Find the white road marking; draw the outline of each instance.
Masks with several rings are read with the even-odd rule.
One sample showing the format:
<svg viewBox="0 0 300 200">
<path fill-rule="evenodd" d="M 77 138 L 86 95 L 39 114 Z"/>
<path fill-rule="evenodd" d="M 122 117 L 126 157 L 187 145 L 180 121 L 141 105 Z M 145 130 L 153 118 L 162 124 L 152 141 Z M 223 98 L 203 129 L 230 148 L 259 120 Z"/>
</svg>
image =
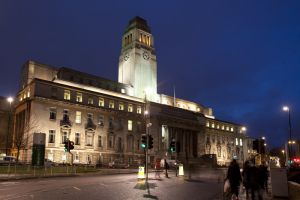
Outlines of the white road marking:
<svg viewBox="0 0 300 200">
<path fill-rule="evenodd" d="M 80 191 L 81 189 L 77 187 L 73 186 L 73 188 Z"/>
</svg>

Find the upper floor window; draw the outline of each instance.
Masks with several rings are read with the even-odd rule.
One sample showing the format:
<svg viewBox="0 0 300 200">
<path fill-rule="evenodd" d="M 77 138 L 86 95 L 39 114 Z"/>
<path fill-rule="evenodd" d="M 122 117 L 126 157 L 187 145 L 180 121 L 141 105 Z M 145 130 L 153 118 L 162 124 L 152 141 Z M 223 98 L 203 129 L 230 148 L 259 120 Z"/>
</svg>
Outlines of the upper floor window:
<svg viewBox="0 0 300 200">
<path fill-rule="evenodd" d="M 206 122 L 206 127 L 209 127 L 210 125 L 210 123 L 208 122 Z"/>
<path fill-rule="evenodd" d="M 229 131 L 229 126 L 226 126 L 226 131 Z"/>
<path fill-rule="evenodd" d="M 128 120 L 128 131 L 132 131 L 132 127 L 133 123 L 132 120 Z"/>
<path fill-rule="evenodd" d="M 233 126 L 232 128 L 231 126 L 230 131 L 233 132 L 234 130 Z"/>
<path fill-rule="evenodd" d="M 104 99 L 99 97 L 99 105 L 100 107 L 104 107 Z"/>
<path fill-rule="evenodd" d="M 75 145 L 80 145 L 80 133 L 75 133 Z"/>
<path fill-rule="evenodd" d="M 98 147 L 102 147 L 102 136 L 98 136 Z"/>
<path fill-rule="evenodd" d="M 63 119 L 65 120 L 69 119 L 69 110 L 65 109 L 63 111 Z"/>
<path fill-rule="evenodd" d="M 243 143 L 241 137 L 240 140 L 240 146 L 243 146 Z"/>
<path fill-rule="evenodd" d="M 220 127 L 218 123 L 216 127 L 218 130 Z"/>
<path fill-rule="evenodd" d="M 236 145 L 240 144 L 239 143 L 239 141 L 237 137 L 236 139 Z"/>
<path fill-rule="evenodd" d="M 109 108 L 113 108 L 112 109 L 114 108 L 114 102 L 115 101 L 111 100 L 109 102 Z"/>
<path fill-rule="evenodd" d="M 87 116 L 88 120 L 92 120 L 93 118 L 93 114 L 92 113 L 88 113 Z"/>
<path fill-rule="evenodd" d="M 119 102 L 119 110 L 124 110 L 124 104 L 121 102 Z"/>
<path fill-rule="evenodd" d="M 71 98 L 71 94 L 70 90 L 64 90 L 64 99 L 66 100 L 70 100 Z"/>
<path fill-rule="evenodd" d="M 66 142 L 68 138 L 68 135 L 66 131 L 65 130 L 62 134 L 62 143 Z"/>
<path fill-rule="evenodd" d="M 121 93 L 125 93 L 126 92 L 124 88 L 122 88 L 121 91 Z"/>
<path fill-rule="evenodd" d="M 91 133 L 87 133 L 86 136 L 86 146 L 93 146 L 93 134 Z"/>
<path fill-rule="evenodd" d="M 142 113 L 142 110 L 141 106 L 137 106 L 137 113 L 140 114 Z"/>
<path fill-rule="evenodd" d="M 225 128 L 225 126 L 223 124 L 221 129 L 224 130 Z"/>
<path fill-rule="evenodd" d="M 211 125 L 212 128 L 215 128 L 215 124 L 213 122 Z"/>
<path fill-rule="evenodd" d="M 56 87 L 52 87 L 51 90 L 51 97 L 53 98 L 57 98 L 57 88 Z"/>
<path fill-rule="evenodd" d="M 128 104 L 128 112 L 133 112 L 133 105 L 132 104 Z"/>
<path fill-rule="evenodd" d="M 81 112 L 80 111 L 76 111 L 75 122 L 76 123 L 81 123 Z"/>
<path fill-rule="evenodd" d="M 82 93 L 77 93 L 76 98 L 77 103 L 78 102 L 82 102 Z"/>
<path fill-rule="evenodd" d="M 98 123 L 100 126 L 104 126 L 104 116 L 103 115 L 99 115 L 99 119 Z"/>
<path fill-rule="evenodd" d="M 50 114 L 49 119 L 55 120 L 56 118 L 56 109 L 54 108 L 50 108 Z"/>
<path fill-rule="evenodd" d="M 55 130 L 49 130 L 49 138 L 48 143 L 55 143 Z"/>
<path fill-rule="evenodd" d="M 94 98 L 90 97 L 88 99 L 88 104 L 91 105 L 93 104 L 93 99 Z"/>
</svg>

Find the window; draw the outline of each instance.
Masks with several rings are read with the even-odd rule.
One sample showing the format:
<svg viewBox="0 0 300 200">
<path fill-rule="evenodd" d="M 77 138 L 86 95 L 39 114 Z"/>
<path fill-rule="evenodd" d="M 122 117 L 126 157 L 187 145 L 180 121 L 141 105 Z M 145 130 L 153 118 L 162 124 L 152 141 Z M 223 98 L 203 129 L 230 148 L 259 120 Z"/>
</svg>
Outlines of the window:
<svg viewBox="0 0 300 200">
<path fill-rule="evenodd" d="M 113 136 L 109 136 L 108 139 L 108 146 L 109 148 L 113 148 Z"/>
<path fill-rule="evenodd" d="M 75 162 L 79 162 L 79 154 L 77 152 L 75 155 L 75 159 L 74 160 Z"/>
<path fill-rule="evenodd" d="M 49 138 L 48 143 L 55 143 L 55 130 L 49 130 Z"/>
<path fill-rule="evenodd" d="M 102 136 L 98 136 L 98 147 L 102 147 Z"/>
<path fill-rule="evenodd" d="M 218 123 L 216 127 L 218 130 L 220 127 Z"/>
<path fill-rule="evenodd" d="M 141 125 L 142 125 L 141 122 L 138 121 L 137 124 L 137 131 L 141 132 L 140 131 L 142 130 Z"/>
<path fill-rule="evenodd" d="M 54 120 L 56 119 L 56 109 L 54 108 L 50 108 L 50 114 L 49 119 Z"/>
<path fill-rule="evenodd" d="M 67 132 L 65 130 L 62 134 L 62 143 L 66 142 L 68 138 L 67 136 Z"/>
<path fill-rule="evenodd" d="M 93 146 L 93 134 L 91 133 L 87 133 L 86 136 L 86 146 Z"/>
<path fill-rule="evenodd" d="M 224 130 L 225 128 L 225 126 L 223 124 L 221 129 Z"/>
<path fill-rule="evenodd" d="M 132 127 L 133 123 L 132 120 L 128 120 L 128 131 L 132 131 Z"/>
<path fill-rule="evenodd" d="M 142 110 L 141 106 L 137 106 L 137 113 L 140 114 L 142 113 Z"/>
<path fill-rule="evenodd" d="M 215 128 L 215 124 L 213 122 L 211 126 L 213 127 L 211 128 Z"/>
<path fill-rule="evenodd" d="M 82 93 L 77 93 L 76 98 L 77 103 L 78 102 L 82 102 Z"/>
<path fill-rule="evenodd" d="M 132 104 L 128 104 L 128 112 L 133 112 L 133 105 Z"/>
<path fill-rule="evenodd" d="M 57 98 L 57 88 L 56 87 L 52 87 L 51 90 L 51 97 L 53 98 Z"/>
<path fill-rule="evenodd" d="M 93 114 L 92 113 L 88 113 L 87 116 L 88 120 L 92 120 L 93 118 Z"/>
<path fill-rule="evenodd" d="M 241 137 L 240 140 L 240 146 L 243 146 L 243 143 Z"/>
<path fill-rule="evenodd" d="M 80 133 L 75 133 L 75 145 L 80 145 Z"/>
<path fill-rule="evenodd" d="M 200 112 L 200 108 L 198 106 L 197 108 L 197 112 Z"/>
<path fill-rule="evenodd" d="M 64 99 L 66 100 L 70 100 L 71 99 L 71 95 L 70 90 L 64 90 Z"/>
<path fill-rule="evenodd" d="M 233 132 L 234 130 L 233 126 L 232 128 L 231 126 L 230 131 Z"/>
<path fill-rule="evenodd" d="M 99 98 L 99 105 L 100 107 L 104 107 L 104 99 L 103 98 Z"/>
<path fill-rule="evenodd" d="M 124 104 L 121 102 L 119 102 L 119 110 L 124 110 Z"/>
<path fill-rule="evenodd" d="M 103 115 L 99 115 L 99 119 L 98 123 L 100 126 L 104 126 L 104 116 Z"/>
<path fill-rule="evenodd" d="M 206 127 L 209 127 L 210 125 L 210 123 L 208 122 L 206 122 Z"/>
<path fill-rule="evenodd" d="M 65 109 L 63 111 L 63 120 L 69 120 L 69 110 Z"/>
<path fill-rule="evenodd" d="M 81 123 L 81 112 L 80 111 L 76 111 L 75 123 Z"/>
<path fill-rule="evenodd" d="M 111 100 L 109 102 L 109 108 L 113 108 L 112 109 L 114 108 L 114 102 L 115 101 Z"/>
<path fill-rule="evenodd" d="M 88 99 L 88 104 L 91 105 L 93 104 L 93 99 L 94 98 L 90 97 Z"/>
<path fill-rule="evenodd" d="M 123 93 L 125 93 L 125 89 L 123 87 L 121 90 L 121 93 L 125 94 Z"/>
<path fill-rule="evenodd" d="M 239 143 L 239 141 L 237 137 L 236 139 L 236 145 L 240 144 Z"/>
</svg>

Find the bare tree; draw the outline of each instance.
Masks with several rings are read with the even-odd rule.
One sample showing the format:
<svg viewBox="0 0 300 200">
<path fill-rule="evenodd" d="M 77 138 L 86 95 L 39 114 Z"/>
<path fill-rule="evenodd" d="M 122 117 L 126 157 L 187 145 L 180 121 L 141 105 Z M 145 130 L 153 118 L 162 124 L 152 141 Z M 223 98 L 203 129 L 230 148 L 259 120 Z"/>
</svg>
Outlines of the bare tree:
<svg viewBox="0 0 300 200">
<path fill-rule="evenodd" d="M 28 148 L 29 142 L 33 137 L 33 133 L 39 131 L 39 127 L 37 118 L 35 114 L 33 113 L 30 117 L 25 115 L 25 117 L 21 117 L 19 120 L 19 122 L 17 121 L 16 125 L 17 125 L 14 137 L 13 144 L 17 151 L 17 155 L 16 159 L 17 161 L 19 160 L 20 152 L 21 150 L 25 150 Z"/>
</svg>

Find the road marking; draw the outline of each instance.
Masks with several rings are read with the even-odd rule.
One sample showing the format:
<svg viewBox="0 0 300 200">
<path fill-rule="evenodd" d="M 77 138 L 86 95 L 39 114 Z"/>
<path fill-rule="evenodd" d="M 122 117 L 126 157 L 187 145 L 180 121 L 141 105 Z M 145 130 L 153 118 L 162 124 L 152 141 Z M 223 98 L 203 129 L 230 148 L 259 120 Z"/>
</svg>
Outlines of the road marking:
<svg viewBox="0 0 300 200">
<path fill-rule="evenodd" d="M 81 189 L 77 187 L 73 186 L 73 188 L 80 191 Z"/>
</svg>

